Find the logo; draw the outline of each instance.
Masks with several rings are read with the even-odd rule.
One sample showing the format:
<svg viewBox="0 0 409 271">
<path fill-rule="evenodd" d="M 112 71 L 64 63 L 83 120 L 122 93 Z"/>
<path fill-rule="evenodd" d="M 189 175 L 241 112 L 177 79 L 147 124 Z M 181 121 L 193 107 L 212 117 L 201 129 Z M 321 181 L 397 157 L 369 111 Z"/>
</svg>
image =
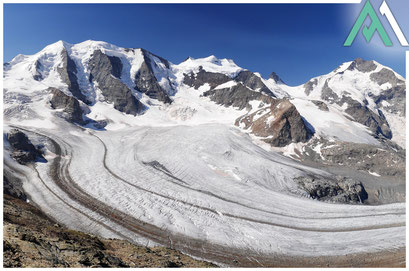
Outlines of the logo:
<svg viewBox="0 0 409 271">
<path fill-rule="evenodd" d="M 370 26 L 365 26 L 362 30 L 363 35 L 368 43 L 369 43 L 376 32 L 378 32 L 385 46 L 391 46 L 393 45 L 373 7 L 369 0 L 367 0 L 362 10 L 351 31 L 344 44 L 344 46 L 351 46 L 356 37 L 365 21 L 368 16 L 371 20 Z M 409 46 L 409 45 L 395 18 L 386 2 L 384 0 L 379 9 L 380 13 L 385 16 L 402 46 Z"/>
</svg>

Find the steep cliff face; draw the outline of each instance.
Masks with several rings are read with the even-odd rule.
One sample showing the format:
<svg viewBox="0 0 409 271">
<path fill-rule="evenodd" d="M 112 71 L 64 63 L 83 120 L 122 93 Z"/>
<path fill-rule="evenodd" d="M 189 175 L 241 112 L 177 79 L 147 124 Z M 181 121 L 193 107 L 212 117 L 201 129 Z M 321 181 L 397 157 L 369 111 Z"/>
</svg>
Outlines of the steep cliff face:
<svg viewBox="0 0 409 271">
<path fill-rule="evenodd" d="M 262 138 L 265 142 L 277 147 L 282 147 L 291 143 L 302 142 L 306 142 L 311 137 L 312 133 L 307 127 L 294 105 L 290 101 L 283 99 L 285 100 L 273 100 L 270 106 L 260 109 L 249 115 L 246 115 L 236 120 L 236 125 L 250 130 L 255 135 Z"/>
<path fill-rule="evenodd" d="M 197 73 L 191 72 L 187 74 L 184 74 L 184 78 L 183 83 L 196 89 L 206 84 L 210 85 L 210 89 L 212 89 L 219 85 L 220 85 L 227 82 L 231 80 L 228 76 L 222 73 L 209 72 L 204 70 L 202 66 L 199 66 L 199 70 Z"/>
<path fill-rule="evenodd" d="M 144 106 L 140 101 L 136 99 L 129 87 L 120 80 L 122 68 L 122 63 L 118 57 L 105 55 L 101 50 L 96 50 L 93 54 L 89 62 L 90 72 L 90 81 L 97 83 L 98 87 L 105 98 L 106 102 L 113 104 L 114 108 L 127 114 L 135 115 L 139 114 L 144 110 Z"/>
<path fill-rule="evenodd" d="M 37 159 L 44 159 L 40 150 L 35 146 L 31 142 L 28 138 L 23 132 L 16 129 L 11 129 L 9 133 L 7 133 L 6 139 L 12 150 L 11 155 L 17 162 L 24 165 L 33 162 Z M 8 178 L 13 179 L 13 177 L 11 176 Z"/>
<path fill-rule="evenodd" d="M 60 90 L 55 88 L 50 88 L 48 89 L 51 94 L 50 104 L 52 109 L 62 109 L 61 116 L 67 120 L 76 123 L 81 124 L 85 124 L 83 116 L 84 112 L 81 107 L 77 99 L 72 96 L 69 96 Z"/>
<path fill-rule="evenodd" d="M 172 101 L 167 91 L 160 85 L 156 76 L 155 75 L 155 71 L 160 70 L 167 70 L 171 67 L 168 61 L 162 58 L 152 54 L 146 50 L 142 49 L 141 51 L 143 55 L 143 62 L 135 76 L 134 80 L 135 80 L 136 89 L 145 94 L 151 98 L 156 99 L 160 101 L 165 103 L 170 104 Z M 163 78 L 168 84 L 171 88 L 171 85 L 168 78 Z M 151 58 L 156 58 L 157 62 L 156 62 Z M 163 67 L 159 67 L 160 64 Z"/>
<path fill-rule="evenodd" d="M 61 80 L 68 86 L 68 90 L 72 93 L 73 96 L 79 100 L 87 104 L 91 103 L 87 100 L 87 99 L 85 95 L 81 92 L 78 82 L 78 79 L 76 74 L 77 72 L 77 68 L 75 63 L 68 54 L 68 53 L 65 47 L 62 51 L 61 54 L 61 64 L 62 64 L 57 70 L 61 77 Z"/>
</svg>

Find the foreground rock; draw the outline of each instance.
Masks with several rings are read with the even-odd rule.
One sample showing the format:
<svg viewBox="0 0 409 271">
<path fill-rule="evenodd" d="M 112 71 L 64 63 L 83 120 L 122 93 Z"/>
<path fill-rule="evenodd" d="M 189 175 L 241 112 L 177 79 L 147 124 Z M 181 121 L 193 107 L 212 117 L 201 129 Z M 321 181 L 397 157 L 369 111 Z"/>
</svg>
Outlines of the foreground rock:
<svg viewBox="0 0 409 271">
<path fill-rule="evenodd" d="M 323 201 L 328 201 L 340 203 L 363 203 L 367 198 L 368 200 L 368 195 L 363 186 L 362 183 L 354 181 L 350 179 L 343 177 L 337 176 L 334 180 L 318 178 L 314 177 L 300 177 L 295 179 L 300 188 L 306 191 L 313 199 L 317 199 Z"/>
<path fill-rule="evenodd" d="M 8 195 L 4 195 L 3 243 L 4 247 L 3 260 L 3 267 L 215 267 L 211 263 L 195 260 L 172 249 L 157 247 L 152 248 L 136 246 L 126 241 L 114 239 L 105 239 L 89 235 L 81 232 L 70 230 L 57 224 L 35 207 L 19 199 L 14 198 Z"/>
<path fill-rule="evenodd" d="M 44 159 L 40 150 L 36 147 L 35 147 L 24 133 L 16 129 L 12 129 L 7 135 L 7 140 L 10 145 L 12 149 L 11 155 L 13 159 L 14 159 L 19 163 L 24 165 L 28 163 L 33 162 L 37 159 Z"/>
</svg>

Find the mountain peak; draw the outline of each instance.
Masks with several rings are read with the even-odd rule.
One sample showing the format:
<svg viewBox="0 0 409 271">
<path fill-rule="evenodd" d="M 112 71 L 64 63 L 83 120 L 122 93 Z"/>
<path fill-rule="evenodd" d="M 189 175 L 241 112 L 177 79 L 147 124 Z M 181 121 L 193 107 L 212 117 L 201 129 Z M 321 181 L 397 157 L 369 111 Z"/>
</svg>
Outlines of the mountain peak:
<svg viewBox="0 0 409 271">
<path fill-rule="evenodd" d="M 280 77 L 274 72 L 272 72 L 269 77 L 269 79 L 275 80 L 273 81 L 276 83 L 280 83 L 284 84 L 284 83 Z"/>
<path fill-rule="evenodd" d="M 374 71 L 377 67 L 377 66 L 373 60 L 368 61 L 361 58 L 356 58 L 350 65 L 348 68 L 348 70 L 357 70 L 360 72 L 370 72 Z"/>
</svg>

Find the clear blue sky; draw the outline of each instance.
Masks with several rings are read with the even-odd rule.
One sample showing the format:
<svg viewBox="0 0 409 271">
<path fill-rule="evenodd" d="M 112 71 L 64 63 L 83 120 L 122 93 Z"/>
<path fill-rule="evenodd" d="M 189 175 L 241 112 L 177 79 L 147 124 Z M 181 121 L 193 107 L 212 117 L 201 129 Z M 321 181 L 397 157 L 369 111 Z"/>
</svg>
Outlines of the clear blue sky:
<svg viewBox="0 0 409 271">
<path fill-rule="evenodd" d="M 196 58 L 214 55 L 220 58 L 231 58 L 240 66 L 260 73 L 266 78 L 273 70 L 289 85 L 303 84 L 311 78 L 331 71 L 343 62 L 359 57 L 366 59 L 374 59 L 381 63 L 391 67 L 399 73 L 405 76 L 404 50 L 400 46 L 387 21 L 379 15 L 396 48 L 383 48 L 377 33 L 370 45 L 365 43 L 360 33 L 352 47 L 346 49 L 343 44 L 362 6 L 357 4 L 328 4 L 324 5 L 310 4 L 260 4 L 256 5 L 242 4 L 227 5 L 221 4 L 206 5 L 198 4 L 49 4 L 4 4 L 4 61 L 8 61 L 18 54 L 34 54 L 49 44 L 61 40 L 71 43 L 77 43 L 88 39 L 105 41 L 123 47 L 142 47 L 175 63 L 179 63 L 189 56 Z M 389 4 L 405 34 L 409 39 L 409 17 L 403 13 L 408 10 L 408 0 L 392 0 Z M 379 7 L 380 0 L 373 0 L 375 10 Z"/>
</svg>

